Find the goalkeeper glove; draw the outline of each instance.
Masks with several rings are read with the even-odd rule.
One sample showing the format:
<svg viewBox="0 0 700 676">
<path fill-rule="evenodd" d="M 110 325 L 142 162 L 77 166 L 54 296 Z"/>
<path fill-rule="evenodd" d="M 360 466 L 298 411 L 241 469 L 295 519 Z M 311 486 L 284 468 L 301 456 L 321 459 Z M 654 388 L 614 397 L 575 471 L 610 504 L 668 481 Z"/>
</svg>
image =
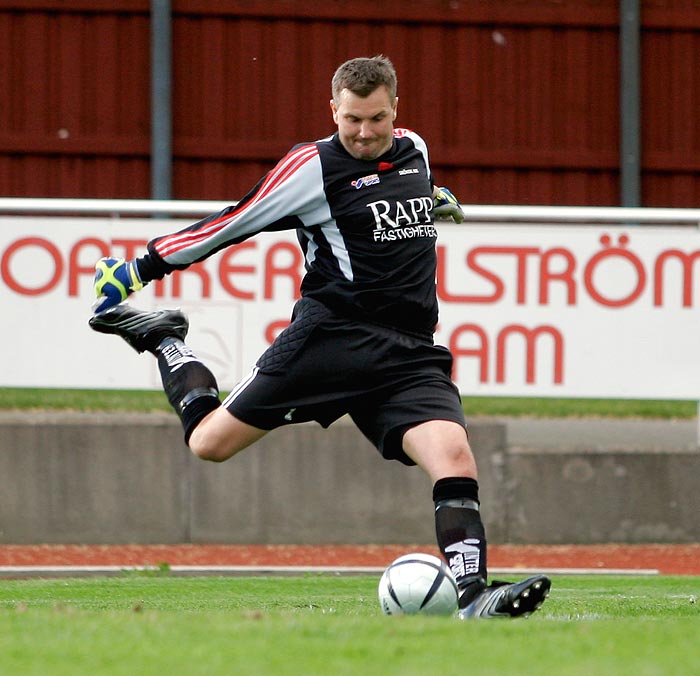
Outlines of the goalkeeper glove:
<svg viewBox="0 0 700 676">
<path fill-rule="evenodd" d="M 99 260 L 95 266 L 94 288 L 97 299 L 92 307 L 96 314 L 122 302 L 133 292 L 142 289 L 145 285 L 141 280 L 136 261 L 127 261 L 121 258 L 113 258 L 107 257 Z"/>
<path fill-rule="evenodd" d="M 447 187 L 438 187 L 434 195 L 433 202 L 433 217 L 436 219 L 445 220 L 452 218 L 456 224 L 462 223 L 466 217 L 457 199 Z"/>
</svg>

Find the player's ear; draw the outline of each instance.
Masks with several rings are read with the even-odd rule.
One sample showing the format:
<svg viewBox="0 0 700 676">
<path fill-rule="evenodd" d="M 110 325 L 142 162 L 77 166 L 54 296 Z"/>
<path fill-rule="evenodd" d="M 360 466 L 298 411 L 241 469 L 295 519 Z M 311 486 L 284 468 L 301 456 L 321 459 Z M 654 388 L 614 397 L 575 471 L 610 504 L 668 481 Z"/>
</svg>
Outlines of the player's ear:
<svg viewBox="0 0 700 676">
<path fill-rule="evenodd" d="M 332 116 L 335 123 L 337 124 L 338 122 L 338 111 L 336 107 L 334 99 L 331 99 L 329 103 L 330 103 L 330 107 L 332 112 Z"/>
<path fill-rule="evenodd" d="M 397 116 L 398 96 L 394 98 L 393 109 L 393 115 L 392 120 L 395 120 Z"/>
</svg>

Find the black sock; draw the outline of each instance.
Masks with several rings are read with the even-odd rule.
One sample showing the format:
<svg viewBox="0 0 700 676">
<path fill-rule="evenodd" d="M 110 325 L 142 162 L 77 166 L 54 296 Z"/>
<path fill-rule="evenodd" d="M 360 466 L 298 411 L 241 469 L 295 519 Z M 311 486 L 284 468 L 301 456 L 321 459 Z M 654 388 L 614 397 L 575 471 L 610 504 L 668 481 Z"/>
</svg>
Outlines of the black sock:
<svg viewBox="0 0 700 676">
<path fill-rule="evenodd" d="M 460 591 L 459 606 L 464 607 L 486 586 L 487 574 L 486 540 L 484 528 L 479 511 L 478 484 L 474 478 L 452 477 L 439 480 L 433 488 L 433 498 L 436 510 L 435 515 L 437 540 L 441 551 L 454 575 Z"/>
<path fill-rule="evenodd" d="M 156 354 L 164 390 L 169 401 L 181 420 L 185 435 L 185 443 L 188 443 L 191 433 L 206 415 L 220 406 L 218 395 L 218 387 L 215 377 L 203 363 L 198 360 L 191 349 L 180 339 L 173 337 L 167 337 L 157 347 Z"/>
</svg>

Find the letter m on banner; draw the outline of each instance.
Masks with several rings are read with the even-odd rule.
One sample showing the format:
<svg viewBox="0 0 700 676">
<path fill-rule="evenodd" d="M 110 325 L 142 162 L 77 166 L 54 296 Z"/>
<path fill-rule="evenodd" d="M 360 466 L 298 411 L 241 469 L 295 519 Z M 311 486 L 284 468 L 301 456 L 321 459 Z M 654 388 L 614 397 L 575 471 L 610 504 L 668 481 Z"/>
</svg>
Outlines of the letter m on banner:
<svg viewBox="0 0 700 676">
<path fill-rule="evenodd" d="M 506 365 L 507 345 L 512 342 L 512 338 L 519 336 L 525 340 L 526 383 L 531 384 L 535 382 L 536 366 L 536 349 L 539 337 L 551 336 L 553 346 L 553 384 L 561 384 L 563 380 L 563 338 L 561 332 L 551 325 L 544 325 L 531 329 L 519 324 L 505 326 L 497 335 L 496 356 L 496 383 L 504 383 L 506 375 Z"/>
</svg>

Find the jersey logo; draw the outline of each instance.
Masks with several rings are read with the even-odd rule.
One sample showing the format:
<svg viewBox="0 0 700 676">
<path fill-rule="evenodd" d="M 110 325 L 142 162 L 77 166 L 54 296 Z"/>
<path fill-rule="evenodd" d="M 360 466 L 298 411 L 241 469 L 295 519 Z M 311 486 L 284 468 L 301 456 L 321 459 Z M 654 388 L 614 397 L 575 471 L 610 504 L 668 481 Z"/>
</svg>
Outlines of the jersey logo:
<svg viewBox="0 0 700 676">
<path fill-rule="evenodd" d="M 371 202 L 366 205 L 372 212 L 375 226 L 373 232 L 373 238 L 375 242 L 395 241 L 420 237 L 426 237 L 435 238 L 438 234 L 432 223 L 432 215 L 433 202 L 432 197 L 424 196 L 409 199 L 392 201 L 382 200 Z"/>
<path fill-rule="evenodd" d="M 371 174 L 353 181 L 352 180 L 351 184 L 355 189 L 359 189 L 365 186 L 369 186 L 374 185 L 380 183 L 380 179 L 377 173 Z"/>
</svg>

